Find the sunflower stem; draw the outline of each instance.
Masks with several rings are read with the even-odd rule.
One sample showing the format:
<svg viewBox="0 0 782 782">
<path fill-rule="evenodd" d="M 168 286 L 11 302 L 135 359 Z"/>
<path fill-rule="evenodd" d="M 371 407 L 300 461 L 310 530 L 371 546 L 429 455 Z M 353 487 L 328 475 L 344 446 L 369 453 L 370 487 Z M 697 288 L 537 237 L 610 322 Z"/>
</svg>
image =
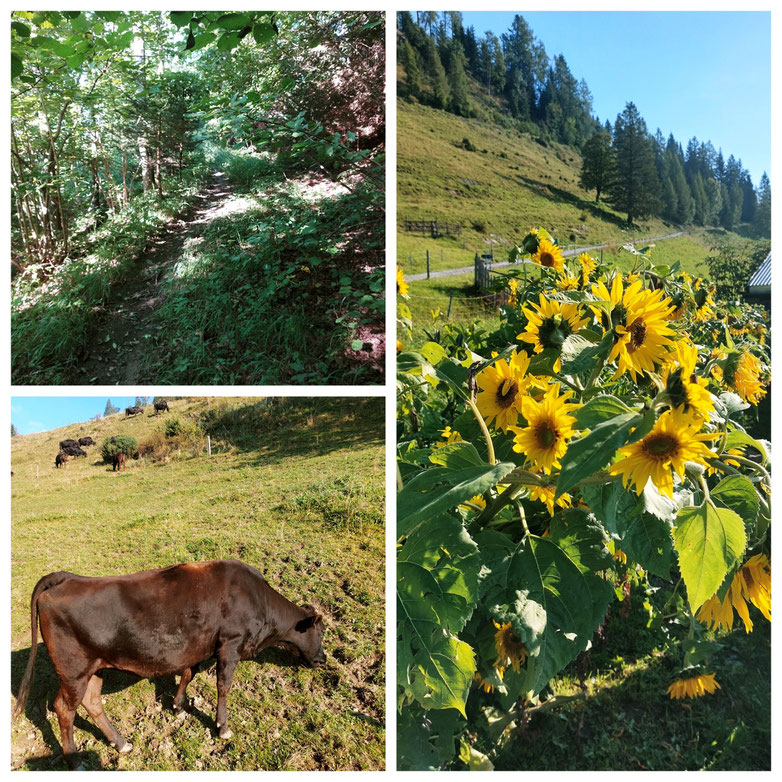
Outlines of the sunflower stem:
<svg viewBox="0 0 782 782">
<path fill-rule="evenodd" d="M 397 461 L 396 468 L 397 490 L 400 491 L 402 490 L 404 486 L 400 468 Z"/>
<path fill-rule="evenodd" d="M 484 526 L 502 510 L 502 508 L 511 503 L 515 498 L 524 488 L 525 484 L 521 484 L 513 488 L 509 488 L 505 491 L 501 493 L 487 506 L 476 520 L 476 524 L 480 526 Z"/>
<path fill-rule="evenodd" d="M 487 445 L 487 456 L 489 464 L 492 465 L 496 464 L 496 461 L 494 448 L 490 433 L 486 424 L 474 401 L 469 397 L 467 401 L 483 433 L 483 435 Z"/>
<path fill-rule="evenodd" d="M 711 503 L 710 495 L 706 479 L 704 473 L 700 472 L 702 473 L 698 473 L 698 477 L 702 490 L 704 494 L 705 501 Z"/>
<path fill-rule="evenodd" d="M 732 460 L 737 462 L 742 465 L 746 466 L 758 473 L 761 474 L 770 481 L 770 476 L 767 470 L 761 465 L 751 460 L 741 456 L 731 454 L 729 457 Z"/>
<path fill-rule="evenodd" d="M 585 391 L 590 389 L 598 379 L 599 377 L 605 362 L 605 357 L 600 357 L 597 362 L 594 369 L 590 375 L 585 385 Z"/>
</svg>

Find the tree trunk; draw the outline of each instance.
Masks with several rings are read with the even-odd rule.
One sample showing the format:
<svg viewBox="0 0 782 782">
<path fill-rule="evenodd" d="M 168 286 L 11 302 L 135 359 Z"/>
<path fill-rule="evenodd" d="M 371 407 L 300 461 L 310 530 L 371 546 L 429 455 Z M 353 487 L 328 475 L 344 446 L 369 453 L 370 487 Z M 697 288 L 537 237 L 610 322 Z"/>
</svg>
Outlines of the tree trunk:
<svg viewBox="0 0 782 782">
<path fill-rule="evenodd" d="M 139 155 L 142 173 L 142 181 L 143 191 L 146 193 L 154 186 L 152 166 L 148 154 L 146 138 L 142 136 L 138 138 Z"/>
</svg>

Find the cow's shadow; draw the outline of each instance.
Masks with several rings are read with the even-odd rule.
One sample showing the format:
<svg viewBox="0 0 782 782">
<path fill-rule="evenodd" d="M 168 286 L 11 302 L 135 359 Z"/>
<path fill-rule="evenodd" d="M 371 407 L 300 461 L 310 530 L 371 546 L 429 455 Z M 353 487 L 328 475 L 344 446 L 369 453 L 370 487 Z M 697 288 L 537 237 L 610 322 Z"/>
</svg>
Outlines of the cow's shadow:
<svg viewBox="0 0 782 782">
<path fill-rule="evenodd" d="M 24 767 L 30 770 L 52 770 L 69 768 L 62 754 L 59 734 L 52 729 L 48 715 L 54 711 L 53 703 L 59 689 L 59 680 L 44 643 L 39 643 L 35 664 L 34 675 L 24 714 L 41 733 L 43 740 L 52 751 L 52 755 L 31 758 L 25 762 Z M 137 683 L 141 677 L 124 671 L 106 669 L 98 673 L 103 678 L 102 695 L 110 695 L 120 693 Z M 173 724 L 176 719 L 173 712 L 173 702 L 177 689 L 177 678 L 170 675 L 151 680 L 155 689 L 155 699 L 170 716 Z M 283 668 L 296 668 L 300 663 L 295 653 L 284 648 L 270 647 L 261 652 L 249 662 L 262 665 L 266 663 Z M 197 707 L 194 703 L 191 690 L 188 690 L 185 708 L 187 719 L 195 719 L 216 736 L 217 730 L 215 715 L 217 702 L 207 704 L 208 712 Z M 11 693 L 17 698 L 22 677 L 29 658 L 30 647 L 11 652 Z M 75 728 L 91 734 L 99 742 L 106 742 L 105 736 L 80 706 L 74 722 Z M 100 759 L 96 751 L 90 750 L 77 753 L 73 761 L 90 770 L 102 768 Z M 198 664 L 193 670 L 194 677 L 216 665 L 215 659 L 211 658 Z"/>
</svg>

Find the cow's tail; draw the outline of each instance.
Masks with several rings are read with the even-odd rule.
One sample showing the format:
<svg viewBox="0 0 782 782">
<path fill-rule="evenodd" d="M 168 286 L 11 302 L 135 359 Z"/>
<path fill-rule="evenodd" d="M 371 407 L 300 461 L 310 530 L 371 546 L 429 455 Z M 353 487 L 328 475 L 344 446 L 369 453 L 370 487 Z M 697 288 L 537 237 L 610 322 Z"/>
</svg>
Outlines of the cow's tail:
<svg viewBox="0 0 782 782">
<path fill-rule="evenodd" d="M 38 601 L 41 594 L 45 591 L 61 583 L 71 577 L 72 573 L 62 572 L 56 572 L 45 576 L 39 580 L 33 591 L 31 599 L 31 647 L 27 665 L 19 687 L 16 704 L 13 717 L 16 718 L 23 712 L 28 698 L 33 676 L 38 643 Z"/>
</svg>

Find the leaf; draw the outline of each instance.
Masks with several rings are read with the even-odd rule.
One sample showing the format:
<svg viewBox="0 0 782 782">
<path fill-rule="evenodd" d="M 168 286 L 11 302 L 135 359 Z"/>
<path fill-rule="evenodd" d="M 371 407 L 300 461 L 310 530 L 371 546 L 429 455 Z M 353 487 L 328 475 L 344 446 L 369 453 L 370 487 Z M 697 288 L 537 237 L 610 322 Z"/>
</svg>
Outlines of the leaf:
<svg viewBox="0 0 782 782">
<path fill-rule="evenodd" d="M 352 340 L 351 345 L 352 350 L 356 351 L 360 351 L 363 347 L 364 343 L 362 339 L 354 339 L 356 340 Z"/>
<path fill-rule="evenodd" d="M 462 630 L 471 615 L 478 597 L 478 575 L 481 565 L 478 547 L 468 534 L 461 521 L 449 516 L 441 516 L 419 526 L 406 540 L 399 552 L 397 560 L 397 595 L 403 607 L 406 620 L 412 622 L 430 622 L 447 631 L 455 634 Z"/>
<path fill-rule="evenodd" d="M 98 11 L 94 13 L 97 17 L 111 22 L 115 22 L 120 19 L 123 15 L 123 13 L 118 11 Z M 174 12 L 170 15 L 173 16 L 173 14 L 178 12 Z"/>
<path fill-rule="evenodd" d="M 631 429 L 638 426 L 644 418 L 634 412 L 621 414 L 594 427 L 590 433 L 570 444 L 561 461 L 562 465 L 556 488 L 556 497 L 560 496 L 576 485 L 583 479 L 605 467 L 613 457 L 617 449 L 627 441 Z"/>
<path fill-rule="evenodd" d="M 261 22 L 254 25 L 252 29 L 252 34 L 256 43 L 261 44 L 268 42 L 275 34 L 275 32 L 271 25 L 265 22 Z"/>
<path fill-rule="evenodd" d="M 433 342 L 426 342 L 418 351 L 433 365 L 437 365 L 446 357 L 446 353 L 443 347 L 437 343 Z"/>
<path fill-rule="evenodd" d="M 203 48 L 216 39 L 216 34 L 209 32 L 201 34 L 194 37 L 193 50 L 198 50 Z"/>
<path fill-rule="evenodd" d="M 469 771 L 494 771 L 494 766 L 487 756 L 476 749 L 463 738 L 460 740 L 460 746 L 459 759 L 467 766 Z"/>
<path fill-rule="evenodd" d="M 15 54 L 11 52 L 11 75 L 12 79 L 16 78 L 22 74 L 23 70 L 23 63 L 21 58 Z"/>
<path fill-rule="evenodd" d="M 711 498 L 718 504 L 733 511 L 741 517 L 744 525 L 747 538 L 752 537 L 759 508 L 759 500 L 756 488 L 746 476 L 740 475 L 730 475 L 723 479 L 711 492 Z"/>
<path fill-rule="evenodd" d="M 582 573 L 577 564 L 552 540 L 531 535 L 516 545 L 505 535 L 489 530 L 482 533 L 477 539 L 488 571 L 481 581 L 481 601 L 490 615 L 500 622 L 511 622 L 514 630 L 526 645 L 530 655 L 527 662 L 527 690 L 536 696 L 549 680 L 586 648 L 604 616 L 613 594 L 612 587 L 593 572 Z"/>
<path fill-rule="evenodd" d="M 217 46 L 218 50 L 225 51 L 231 50 L 239 45 L 240 41 L 236 32 L 229 32 L 222 35 L 217 42 Z"/>
<path fill-rule="evenodd" d="M 577 429 L 591 429 L 599 424 L 612 419 L 619 415 L 634 412 L 623 401 L 611 395 L 601 395 L 591 399 L 573 414 L 577 422 Z"/>
<path fill-rule="evenodd" d="M 561 358 L 562 373 L 568 375 L 576 375 L 594 370 L 597 361 L 601 358 L 605 358 L 609 353 L 613 339 L 613 335 L 609 334 L 598 344 L 593 343 L 579 334 L 570 334 L 562 344 Z"/>
<path fill-rule="evenodd" d="M 215 26 L 221 29 L 228 30 L 240 30 L 251 23 L 251 17 L 243 13 L 228 13 L 217 19 Z"/>
<path fill-rule="evenodd" d="M 185 48 L 187 50 L 192 49 L 195 45 L 195 38 L 193 34 L 192 30 L 188 30 L 188 34 L 186 43 Z"/>
<path fill-rule="evenodd" d="M 181 28 L 189 24 L 194 14 L 190 11 L 169 11 L 169 17 L 171 21 L 177 28 Z"/>
<path fill-rule="evenodd" d="M 631 518 L 624 535 L 618 543 L 619 548 L 627 554 L 628 558 L 637 563 L 646 570 L 662 579 L 670 581 L 671 568 L 673 564 L 673 542 L 671 534 L 672 525 L 646 512 Z"/>
<path fill-rule="evenodd" d="M 432 463 L 453 469 L 460 469 L 472 466 L 485 466 L 485 462 L 481 457 L 473 444 L 469 442 L 453 442 L 433 450 L 428 460 Z"/>
<path fill-rule="evenodd" d="M 581 509 L 571 508 L 555 515 L 551 522 L 549 536 L 578 567 L 583 573 L 606 569 L 612 566 L 612 557 L 608 550 L 605 530 L 597 519 Z"/>
<path fill-rule="evenodd" d="M 768 456 L 764 445 L 758 440 L 752 437 L 745 432 L 735 430 L 728 433 L 726 438 L 725 447 L 726 451 L 733 448 L 748 446 L 758 451 L 761 455 L 764 465 L 768 460 Z M 730 458 L 730 454 L 724 454 L 726 459 Z"/>
<path fill-rule="evenodd" d="M 692 612 L 697 611 L 704 602 L 716 592 L 729 570 L 738 562 L 746 547 L 746 535 L 741 516 L 726 508 L 719 508 L 707 501 L 697 507 L 687 507 L 680 510 L 677 516 L 677 524 L 673 531 L 674 545 L 678 555 L 681 573 L 687 589 L 688 601 Z"/>
<path fill-rule="evenodd" d="M 12 30 L 16 32 L 20 37 L 25 38 L 29 38 L 31 33 L 30 28 L 26 25 L 17 21 L 13 21 L 11 25 Z"/>
<path fill-rule="evenodd" d="M 719 394 L 719 399 L 726 409 L 728 414 L 729 415 L 742 410 L 748 409 L 751 405 L 746 402 L 738 395 L 732 392 L 724 392 Z"/>
<path fill-rule="evenodd" d="M 406 484 L 397 496 L 397 537 L 404 536 L 425 520 L 438 517 L 478 494 L 482 494 L 495 485 L 515 468 L 515 463 L 504 462 L 493 466 L 487 465 L 475 466 L 457 470 L 453 470 L 443 467 L 436 467 L 422 473 Z"/>
</svg>

